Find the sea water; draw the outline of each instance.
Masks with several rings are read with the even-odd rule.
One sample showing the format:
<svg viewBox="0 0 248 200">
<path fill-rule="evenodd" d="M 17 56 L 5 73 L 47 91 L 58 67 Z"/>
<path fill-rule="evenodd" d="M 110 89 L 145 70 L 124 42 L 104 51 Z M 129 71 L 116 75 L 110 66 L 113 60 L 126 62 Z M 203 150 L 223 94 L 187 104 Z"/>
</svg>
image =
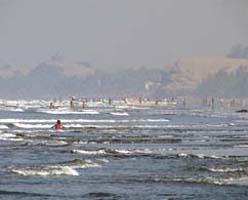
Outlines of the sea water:
<svg viewBox="0 0 248 200">
<path fill-rule="evenodd" d="M 248 114 L 223 111 L 217 111 L 202 109 L 185 109 L 162 107 L 117 107 L 113 106 L 103 107 L 93 107 L 84 109 L 70 110 L 65 106 L 60 109 L 49 110 L 42 101 L 36 101 L 27 103 L 18 101 L 13 105 L 6 105 L 2 103 L 0 109 L 0 199 L 10 200 L 15 199 L 131 199 L 163 200 L 168 199 L 248 199 Z M 66 129 L 58 131 L 51 129 L 58 118 Z"/>
</svg>

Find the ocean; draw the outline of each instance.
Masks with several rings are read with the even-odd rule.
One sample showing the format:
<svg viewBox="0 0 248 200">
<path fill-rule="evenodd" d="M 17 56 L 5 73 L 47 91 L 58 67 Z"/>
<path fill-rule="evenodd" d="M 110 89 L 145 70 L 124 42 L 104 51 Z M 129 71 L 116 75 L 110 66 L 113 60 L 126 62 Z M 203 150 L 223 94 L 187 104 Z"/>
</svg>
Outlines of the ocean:
<svg viewBox="0 0 248 200">
<path fill-rule="evenodd" d="M 37 100 L 35 101 L 3 101 L 0 105 L 0 199 L 9 200 L 19 199 L 46 200 L 109 199 L 173 200 L 190 199 L 198 199 L 205 200 L 214 199 L 218 200 L 227 199 L 247 199 L 248 193 L 248 114 L 222 110 L 214 110 L 206 108 L 186 108 L 159 106 L 148 107 L 119 105 L 112 106 L 104 105 L 92 105 L 84 109 L 69 110 L 69 102 L 65 102 L 59 109 L 48 109 L 49 102 Z M 57 131 L 51 128 L 59 118 L 66 129 Z"/>
</svg>

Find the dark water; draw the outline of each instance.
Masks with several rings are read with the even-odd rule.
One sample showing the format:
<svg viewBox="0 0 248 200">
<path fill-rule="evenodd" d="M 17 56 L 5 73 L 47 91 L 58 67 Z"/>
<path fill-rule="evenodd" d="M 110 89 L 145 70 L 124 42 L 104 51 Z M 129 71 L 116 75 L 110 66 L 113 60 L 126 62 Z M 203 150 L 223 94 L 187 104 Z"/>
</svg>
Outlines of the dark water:
<svg viewBox="0 0 248 200">
<path fill-rule="evenodd" d="M 200 110 L 183 110 L 174 108 L 158 107 L 147 108 L 127 107 L 96 107 L 89 110 L 78 111 L 60 110 L 51 111 L 32 104 L 13 108 L 2 105 L 0 115 L 0 199 L 112 199 L 154 199 L 158 200 L 167 199 L 248 199 L 248 115 L 241 113 Z M 57 119 L 61 120 L 66 129 L 62 131 L 55 131 L 50 128 Z"/>
</svg>

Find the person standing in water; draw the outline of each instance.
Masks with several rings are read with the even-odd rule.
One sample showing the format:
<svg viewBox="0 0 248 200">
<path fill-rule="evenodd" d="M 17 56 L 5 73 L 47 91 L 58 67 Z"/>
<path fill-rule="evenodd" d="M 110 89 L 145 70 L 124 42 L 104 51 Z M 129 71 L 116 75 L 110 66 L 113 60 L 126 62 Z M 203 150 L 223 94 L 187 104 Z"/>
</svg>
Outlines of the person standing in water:
<svg viewBox="0 0 248 200">
<path fill-rule="evenodd" d="M 53 126 L 54 129 L 59 130 L 64 128 L 63 125 L 62 125 L 60 120 L 57 120 L 56 124 Z"/>
<path fill-rule="evenodd" d="M 214 107 L 215 101 L 214 97 L 212 97 L 211 102 L 212 110 L 214 110 L 214 109 L 215 105 Z"/>
<path fill-rule="evenodd" d="M 74 109 L 75 108 L 74 103 L 74 98 L 72 97 L 70 101 L 70 109 Z"/>
</svg>

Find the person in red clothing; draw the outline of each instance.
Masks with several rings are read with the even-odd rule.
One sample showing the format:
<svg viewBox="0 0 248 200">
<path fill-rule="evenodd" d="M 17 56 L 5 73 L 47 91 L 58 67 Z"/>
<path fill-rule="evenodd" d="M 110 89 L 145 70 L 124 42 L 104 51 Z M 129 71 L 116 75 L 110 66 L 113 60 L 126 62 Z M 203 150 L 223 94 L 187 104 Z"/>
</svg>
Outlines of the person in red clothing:
<svg viewBox="0 0 248 200">
<path fill-rule="evenodd" d="M 60 120 L 57 120 L 56 124 L 52 127 L 55 128 L 57 130 L 63 129 L 64 128 L 63 125 L 62 125 Z"/>
</svg>

